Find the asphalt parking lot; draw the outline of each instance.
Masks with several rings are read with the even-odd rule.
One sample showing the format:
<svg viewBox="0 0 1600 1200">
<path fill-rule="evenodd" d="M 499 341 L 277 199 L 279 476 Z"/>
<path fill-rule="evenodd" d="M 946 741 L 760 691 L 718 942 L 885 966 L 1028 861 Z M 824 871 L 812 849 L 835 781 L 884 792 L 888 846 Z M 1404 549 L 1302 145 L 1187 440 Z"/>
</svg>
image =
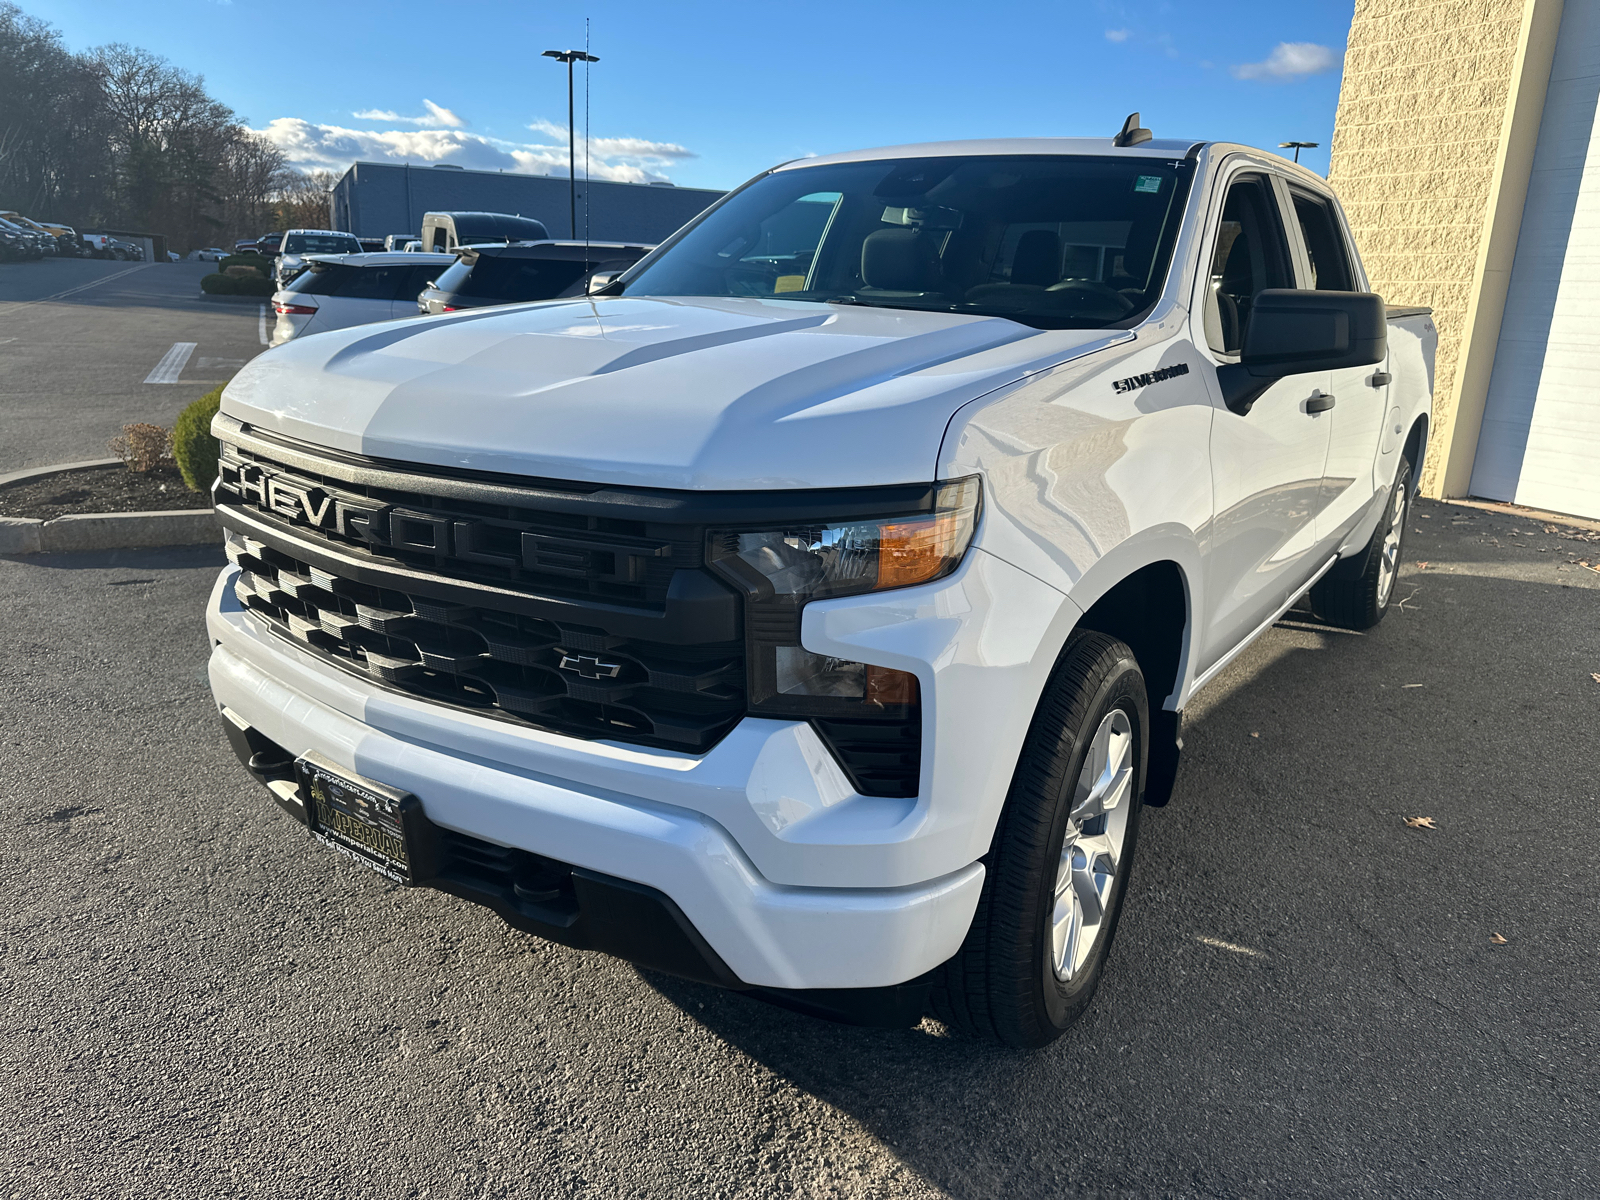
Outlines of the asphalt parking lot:
<svg viewBox="0 0 1600 1200">
<path fill-rule="evenodd" d="M 1423 502 L 1414 519 L 1395 613 L 1368 635 L 1332 631 L 1294 614 L 1243 654 L 1190 709 L 1177 799 L 1146 816 L 1126 914 L 1104 986 L 1090 1017 L 1045 1052 L 1007 1052 L 955 1038 L 931 1020 L 908 1032 L 838 1027 L 514 933 L 489 912 L 427 890 L 405 891 L 315 845 L 244 775 L 223 742 L 205 685 L 204 599 L 223 557 L 209 548 L 0 559 L 0 858 L 7 873 L 0 948 L 0 1196 L 590 1197 L 1479 1196 L 1600 1194 L 1600 907 L 1600 775 L 1600 540 L 1525 517 Z M 86 360 L 77 378 L 107 380 L 77 411 L 71 392 L 7 380 L 1 419 L 34 412 L 31 440 L 2 450 L 30 462 L 89 456 L 48 414 L 95 438 L 105 422 L 170 418 L 184 398 L 124 378 L 151 368 L 168 342 L 194 341 L 213 358 L 250 354 L 256 310 L 200 307 L 161 265 L 99 285 L 142 289 L 136 302 L 73 315 L 93 346 L 138 346 L 122 375 Z"/>
<path fill-rule="evenodd" d="M 231 377 L 246 361 L 265 348 L 266 306 L 261 302 L 201 298 L 199 279 L 217 268 L 215 263 L 133 263 L 113 260 L 47 259 L 0 266 L 0 472 L 107 456 L 105 443 L 129 423 L 147 421 L 169 427 L 187 404 Z M 189 346 L 181 370 L 164 372 L 172 381 L 146 382 L 174 347 Z"/>
</svg>

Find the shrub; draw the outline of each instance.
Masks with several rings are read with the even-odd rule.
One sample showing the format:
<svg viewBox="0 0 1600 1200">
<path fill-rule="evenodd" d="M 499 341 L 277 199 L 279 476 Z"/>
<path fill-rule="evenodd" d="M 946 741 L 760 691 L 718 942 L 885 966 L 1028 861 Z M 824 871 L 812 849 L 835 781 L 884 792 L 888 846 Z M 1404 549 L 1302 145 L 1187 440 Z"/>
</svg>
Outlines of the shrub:
<svg viewBox="0 0 1600 1200">
<path fill-rule="evenodd" d="M 231 267 L 242 266 L 248 266 L 263 274 L 270 273 L 272 260 L 259 254 L 233 254 L 224 257 L 218 264 L 218 269 L 225 272 Z"/>
<path fill-rule="evenodd" d="M 224 274 L 217 273 L 205 276 L 201 280 L 202 291 L 207 294 L 224 295 L 235 294 L 235 282 L 234 278 Z"/>
<path fill-rule="evenodd" d="M 125 464 L 129 470 L 142 473 L 162 467 L 170 467 L 174 464 L 172 433 L 160 426 L 147 423 L 135 423 L 124 426 L 122 434 L 107 442 L 111 452 Z"/>
<path fill-rule="evenodd" d="M 278 288 L 271 279 L 260 276 L 244 275 L 233 280 L 233 294 L 245 296 L 256 296 L 264 298 L 272 296 Z"/>
<path fill-rule="evenodd" d="M 172 435 L 173 454 L 185 483 L 191 491 L 205 491 L 217 476 L 219 444 L 210 431 L 212 419 L 218 411 L 223 388 L 219 387 L 186 407 L 177 419 Z"/>
<path fill-rule="evenodd" d="M 265 277 L 259 267 L 255 265 L 236 264 L 225 267 L 222 273 L 235 278 L 256 278 Z"/>
</svg>

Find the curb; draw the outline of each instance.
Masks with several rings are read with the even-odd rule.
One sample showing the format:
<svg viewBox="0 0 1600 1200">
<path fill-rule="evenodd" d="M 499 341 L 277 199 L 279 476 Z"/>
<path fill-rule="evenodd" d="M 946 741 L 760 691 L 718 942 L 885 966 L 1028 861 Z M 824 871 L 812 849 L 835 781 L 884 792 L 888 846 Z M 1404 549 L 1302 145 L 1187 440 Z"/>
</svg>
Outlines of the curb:
<svg viewBox="0 0 1600 1200">
<path fill-rule="evenodd" d="M 120 464 L 121 460 L 116 458 L 101 459 L 51 465 L 49 466 L 23 469 L 0 475 L 0 487 L 58 473 L 100 467 L 107 467 Z"/>
<path fill-rule="evenodd" d="M 68 515 L 48 520 L 0 517 L 0 554 L 14 555 L 79 551 L 168 547 L 221 542 L 221 527 L 213 509 Z"/>
</svg>

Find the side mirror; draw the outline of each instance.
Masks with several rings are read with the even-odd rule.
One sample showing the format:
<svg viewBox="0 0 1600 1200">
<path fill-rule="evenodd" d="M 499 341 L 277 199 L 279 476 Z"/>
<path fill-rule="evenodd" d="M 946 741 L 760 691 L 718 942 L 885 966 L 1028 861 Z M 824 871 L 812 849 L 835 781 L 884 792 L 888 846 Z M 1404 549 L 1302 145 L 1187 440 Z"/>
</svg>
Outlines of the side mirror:
<svg viewBox="0 0 1600 1200">
<path fill-rule="evenodd" d="M 622 272 L 618 271 L 599 271 L 590 276 L 587 285 L 587 293 L 592 295 L 601 293 L 613 283 Z"/>
<path fill-rule="evenodd" d="M 1240 361 L 1218 368 L 1218 377 L 1228 409 L 1240 415 L 1246 415 L 1260 395 L 1278 379 L 1297 374 L 1380 364 L 1386 356 L 1387 322 L 1383 298 L 1371 293 L 1275 289 L 1258 292 L 1252 304 Z"/>
</svg>

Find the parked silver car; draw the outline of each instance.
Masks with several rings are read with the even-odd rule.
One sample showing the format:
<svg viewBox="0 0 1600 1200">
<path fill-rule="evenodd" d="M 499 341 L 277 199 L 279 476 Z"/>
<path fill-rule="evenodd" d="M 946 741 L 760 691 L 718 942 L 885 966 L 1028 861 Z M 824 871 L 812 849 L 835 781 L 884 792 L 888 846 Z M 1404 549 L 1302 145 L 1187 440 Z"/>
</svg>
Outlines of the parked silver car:
<svg viewBox="0 0 1600 1200">
<path fill-rule="evenodd" d="M 418 295 L 457 260 L 455 255 L 384 252 L 333 256 L 311 256 L 305 260 L 309 268 L 273 296 L 273 308 L 277 318 L 269 344 L 275 347 L 299 336 L 396 318 L 417 316 Z"/>
</svg>

